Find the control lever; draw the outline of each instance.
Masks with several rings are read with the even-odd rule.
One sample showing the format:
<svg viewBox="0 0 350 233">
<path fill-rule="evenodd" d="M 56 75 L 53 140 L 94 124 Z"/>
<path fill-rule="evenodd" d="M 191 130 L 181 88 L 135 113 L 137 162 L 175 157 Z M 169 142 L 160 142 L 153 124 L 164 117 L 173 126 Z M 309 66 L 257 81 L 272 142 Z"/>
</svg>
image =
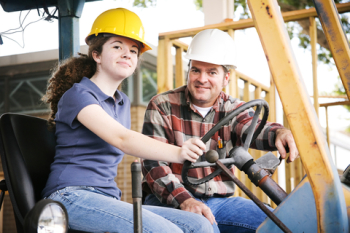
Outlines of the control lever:
<svg viewBox="0 0 350 233">
<path fill-rule="evenodd" d="M 285 233 L 292 233 L 287 226 L 285 226 L 283 222 L 274 215 L 255 195 L 238 179 L 232 173 L 219 159 L 219 154 L 215 151 L 213 150 L 209 152 L 211 153 L 207 153 L 206 156 L 207 161 L 211 163 L 215 162 L 218 168 L 219 168 L 243 191 L 260 209 Z"/>
<path fill-rule="evenodd" d="M 268 153 L 262 156 L 256 160 L 255 161 L 258 166 L 259 164 L 259 167 L 268 171 L 272 174 L 274 173 L 277 168 L 280 164 L 282 159 L 280 156 L 279 160 L 272 152 L 268 152 Z"/>
<path fill-rule="evenodd" d="M 141 164 L 138 162 L 134 162 L 131 164 L 132 182 L 132 189 L 133 207 L 133 211 L 134 229 L 134 233 L 142 233 L 142 197 L 141 176 Z"/>
</svg>

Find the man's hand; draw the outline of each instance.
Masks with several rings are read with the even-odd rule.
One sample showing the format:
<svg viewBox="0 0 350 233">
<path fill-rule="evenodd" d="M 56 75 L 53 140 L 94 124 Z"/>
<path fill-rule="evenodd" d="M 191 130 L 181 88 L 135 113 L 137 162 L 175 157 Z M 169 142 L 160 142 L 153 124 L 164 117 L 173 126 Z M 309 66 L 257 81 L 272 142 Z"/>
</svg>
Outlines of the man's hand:
<svg viewBox="0 0 350 233">
<path fill-rule="evenodd" d="M 299 155 L 299 153 L 295 143 L 294 138 L 290 130 L 289 130 L 285 128 L 281 128 L 283 129 L 278 129 L 276 132 L 276 138 L 275 145 L 279 152 L 282 158 L 285 159 L 287 155 L 286 149 L 285 148 L 289 147 L 289 157 L 287 161 L 288 163 L 294 161 Z"/>
<path fill-rule="evenodd" d="M 210 208 L 203 203 L 198 201 L 193 198 L 190 198 L 180 204 L 180 209 L 186 211 L 196 213 L 204 216 L 205 217 L 209 220 L 211 224 L 214 224 L 215 220 L 215 218 L 210 209 Z"/>
</svg>

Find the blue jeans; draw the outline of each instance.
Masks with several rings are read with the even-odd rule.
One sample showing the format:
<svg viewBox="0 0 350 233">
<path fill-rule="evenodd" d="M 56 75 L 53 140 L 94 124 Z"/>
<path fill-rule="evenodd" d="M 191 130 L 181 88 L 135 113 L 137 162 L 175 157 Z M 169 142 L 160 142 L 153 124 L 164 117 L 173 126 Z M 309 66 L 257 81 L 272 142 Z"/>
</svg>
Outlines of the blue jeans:
<svg viewBox="0 0 350 233">
<path fill-rule="evenodd" d="M 196 198 L 196 200 L 200 201 L 207 205 L 211 210 L 218 224 L 218 227 L 221 233 L 251 233 L 255 232 L 259 225 L 264 221 L 267 216 L 253 201 L 240 197 L 213 197 L 209 198 Z M 146 197 L 144 205 L 160 206 L 167 207 L 173 207 L 170 205 L 162 204 L 155 195 L 151 194 Z M 272 212 L 273 208 L 268 207 Z"/>
<path fill-rule="evenodd" d="M 51 194 L 48 198 L 62 203 L 67 209 L 69 220 L 69 228 L 82 231 L 91 232 L 123 232 L 121 233 L 133 232 L 133 205 L 119 200 L 109 195 L 99 191 L 92 187 L 82 186 L 71 186 L 57 191 Z M 162 232 L 176 233 L 181 232 L 202 233 L 213 232 L 213 228 L 207 219 L 194 213 L 186 213 L 180 210 L 151 206 L 144 206 L 142 209 L 142 224 L 144 233 L 151 232 L 158 233 Z"/>
</svg>

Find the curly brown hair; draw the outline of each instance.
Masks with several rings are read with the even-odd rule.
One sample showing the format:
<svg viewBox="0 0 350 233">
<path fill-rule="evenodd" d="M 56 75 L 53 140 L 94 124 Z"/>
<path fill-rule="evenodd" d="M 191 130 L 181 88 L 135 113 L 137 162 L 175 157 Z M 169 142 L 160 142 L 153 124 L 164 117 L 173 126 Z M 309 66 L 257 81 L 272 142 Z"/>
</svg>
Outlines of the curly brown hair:
<svg viewBox="0 0 350 233">
<path fill-rule="evenodd" d="M 52 70 L 52 75 L 48 82 L 48 86 L 45 94 L 42 98 L 43 102 L 50 104 L 51 111 L 49 116 L 48 123 L 51 128 L 55 127 L 55 123 L 54 119 L 57 112 L 58 103 L 63 94 L 75 84 L 73 83 L 79 83 L 82 79 L 84 77 L 90 78 L 97 72 L 96 67 L 96 63 L 92 56 L 92 52 L 96 52 L 99 56 L 102 52 L 102 48 L 105 43 L 109 38 L 102 35 L 97 35 L 99 36 L 94 36 L 89 39 L 88 44 L 89 46 L 88 55 L 83 54 L 79 53 L 80 57 L 73 57 L 69 58 L 58 64 L 56 68 Z"/>
</svg>

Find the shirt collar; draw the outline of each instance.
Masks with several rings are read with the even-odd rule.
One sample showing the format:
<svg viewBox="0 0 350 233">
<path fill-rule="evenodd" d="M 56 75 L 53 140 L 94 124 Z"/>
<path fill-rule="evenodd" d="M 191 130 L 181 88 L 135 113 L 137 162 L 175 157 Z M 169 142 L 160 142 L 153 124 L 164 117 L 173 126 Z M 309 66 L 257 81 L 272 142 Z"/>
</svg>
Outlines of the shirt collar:
<svg viewBox="0 0 350 233">
<path fill-rule="evenodd" d="M 103 92 L 102 92 L 100 88 L 88 78 L 84 76 L 80 82 L 80 83 L 85 86 L 92 90 L 101 101 L 104 101 L 110 98 L 114 101 L 115 100 L 110 96 L 109 96 Z M 122 103 L 124 102 L 123 97 L 119 91 L 120 90 L 116 90 L 116 91 L 114 95 L 116 100 L 115 101 L 117 103 Z"/>
<path fill-rule="evenodd" d="M 186 85 L 185 92 L 185 96 L 186 102 L 193 111 L 197 111 L 194 107 L 190 97 L 191 95 L 189 91 L 187 86 Z M 213 109 L 216 111 L 219 111 L 219 105 L 220 101 L 222 98 L 224 94 L 222 91 L 221 91 L 218 97 L 214 103 L 213 105 Z"/>
</svg>

